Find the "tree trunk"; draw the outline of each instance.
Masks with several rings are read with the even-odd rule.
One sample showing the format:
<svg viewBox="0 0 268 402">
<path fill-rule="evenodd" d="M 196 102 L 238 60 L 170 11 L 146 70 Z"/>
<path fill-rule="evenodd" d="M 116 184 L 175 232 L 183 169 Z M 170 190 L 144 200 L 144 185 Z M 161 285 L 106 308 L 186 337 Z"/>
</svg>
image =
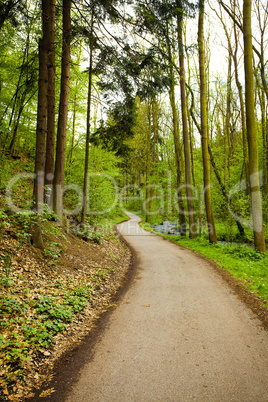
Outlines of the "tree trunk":
<svg viewBox="0 0 268 402">
<path fill-rule="evenodd" d="M 175 151 L 175 156 L 177 176 L 177 191 L 178 199 L 179 213 L 180 231 L 181 235 L 186 236 L 186 227 L 185 214 L 183 202 L 182 191 L 182 185 L 181 162 L 180 147 L 179 130 L 178 117 L 176 105 L 175 92 L 175 88 L 174 73 L 172 55 L 169 41 L 168 44 L 169 68 L 169 76 L 170 80 L 169 95 L 172 112 L 173 130 L 173 135 Z"/>
<path fill-rule="evenodd" d="M 249 160 L 250 189 L 251 193 L 251 206 L 253 222 L 254 242 L 256 248 L 261 252 L 265 252 L 266 248 L 263 229 L 262 207 L 258 167 L 258 155 L 257 132 L 255 116 L 254 89 L 253 64 L 252 36 L 251 23 L 251 10 L 252 4 L 251 0 L 244 0 L 243 5 L 243 26 L 244 48 L 245 87 L 246 120 Z"/>
<path fill-rule="evenodd" d="M 90 135 L 91 121 L 90 123 L 91 115 L 91 108 L 92 86 L 92 80 L 93 58 L 93 33 L 94 17 L 92 13 L 91 32 L 89 48 L 89 74 L 88 89 L 87 112 L 87 123 L 86 140 L 85 159 L 84 178 L 83 197 L 83 201 L 81 219 L 81 223 L 84 224 L 86 215 L 87 205 L 87 197 L 88 179 L 88 175 L 89 153 Z"/>
<path fill-rule="evenodd" d="M 77 103 L 77 93 L 78 81 L 76 81 L 75 92 L 74 99 L 73 112 L 72 131 L 71 148 L 67 159 L 68 163 L 68 177 L 72 176 L 71 175 L 71 172 L 73 160 L 73 155 L 75 139 L 76 125 L 76 121 Z"/>
<path fill-rule="evenodd" d="M 239 95 L 240 108 L 241 112 L 242 135 L 243 145 L 244 168 L 245 170 L 245 177 L 247 189 L 247 193 L 250 194 L 249 185 L 248 161 L 247 142 L 246 126 L 245 111 L 245 106 L 244 101 L 242 84 L 241 84 L 239 79 L 238 56 L 237 57 L 238 49 L 238 44 L 239 46 L 237 35 L 237 28 L 235 22 L 234 25 L 235 46 L 235 50 L 233 53 L 233 58 L 235 73 L 235 80 Z M 236 6 L 236 2 L 235 1 L 234 6 Z"/>
<path fill-rule="evenodd" d="M 42 0 L 42 14 L 43 34 L 39 44 L 39 70 L 38 93 L 37 125 L 36 136 L 36 145 L 35 168 L 34 191 L 34 204 L 37 215 L 37 222 L 32 231 L 32 241 L 34 246 L 42 249 L 43 245 L 41 229 L 38 216 L 42 211 L 44 199 L 44 180 L 45 158 L 45 147 L 47 124 L 47 100 L 48 78 L 48 40 L 47 42 L 48 34 L 48 29 L 47 18 L 49 14 L 50 0 Z"/>
<path fill-rule="evenodd" d="M 48 40 L 49 44 L 48 55 L 48 100 L 47 123 L 47 131 L 46 150 L 45 173 L 45 183 L 46 189 L 45 202 L 49 205 L 51 201 L 51 195 L 53 183 L 54 155 L 55 133 L 55 0 L 50 0 L 50 14 L 48 19 L 49 27 L 49 36 Z"/>
<path fill-rule="evenodd" d="M 201 142 L 202 146 L 203 168 L 203 174 L 204 192 L 205 204 L 208 228 L 209 240 L 212 244 L 217 242 L 214 220 L 211 198 L 210 171 L 210 164 L 208 150 L 208 136 L 207 113 L 207 100 L 205 62 L 204 39 L 204 0 L 199 0 L 199 8 L 198 31 L 199 60 L 200 88 L 200 99 L 201 121 Z"/>
<path fill-rule="evenodd" d="M 182 16 L 178 16 L 178 34 L 179 56 L 179 67 L 180 82 L 181 104 L 182 119 L 183 137 L 184 152 L 185 162 L 185 176 L 186 194 L 188 210 L 189 222 L 189 237 L 193 239 L 196 235 L 196 226 L 194 210 L 193 200 L 191 172 L 191 164 L 189 144 L 188 122 L 187 119 L 187 104 L 186 100 L 185 79 L 184 55 L 183 44 L 183 20 Z M 181 9 L 181 2 L 179 2 L 180 6 Z"/>
<path fill-rule="evenodd" d="M 21 105 L 20 103 L 18 114 L 15 123 L 13 131 L 13 134 L 11 142 L 9 146 L 8 152 L 12 153 L 14 148 L 17 137 L 18 128 L 22 112 L 24 108 L 24 100 L 25 99 L 21 100 Z"/>
<path fill-rule="evenodd" d="M 63 195 L 64 173 L 65 161 L 66 139 L 66 135 L 68 111 L 69 90 L 70 72 L 70 63 L 71 53 L 70 49 L 71 39 L 71 20 L 70 16 L 71 8 L 71 0 L 63 0 L 63 26 L 62 49 L 62 59 L 61 64 L 62 68 L 61 75 L 61 86 L 60 97 L 59 112 L 57 132 L 56 158 L 55 163 L 55 168 L 53 186 L 53 207 L 60 223 L 63 221 Z"/>
<path fill-rule="evenodd" d="M 149 183 L 150 179 L 151 167 L 151 134 L 152 130 L 151 119 L 151 105 L 152 104 L 148 103 L 148 129 L 146 139 L 146 205 L 146 212 L 145 210 L 146 216 L 145 221 L 149 223 L 149 213 L 150 191 Z"/>
</svg>

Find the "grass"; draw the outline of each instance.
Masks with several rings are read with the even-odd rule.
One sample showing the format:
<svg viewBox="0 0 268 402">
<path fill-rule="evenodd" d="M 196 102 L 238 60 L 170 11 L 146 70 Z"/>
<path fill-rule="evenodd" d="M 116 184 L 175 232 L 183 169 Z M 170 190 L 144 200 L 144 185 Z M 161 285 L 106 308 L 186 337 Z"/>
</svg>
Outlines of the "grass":
<svg viewBox="0 0 268 402">
<path fill-rule="evenodd" d="M 229 271 L 235 279 L 240 280 L 242 286 L 244 287 L 264 301 L 265 308 L 268 308 L 268 255 L 266 254 L 262 254 L 246 245 L 235 245 L 209 244 L 208 240 L 204 237 L 198 237 L 195 239 L 190 239 L 186 237 L 167 235 L 161 235 L 161 236 L 196 252 L 216 262 L 222 268 Z M 144 229 L 153 231 L 149 224 L 142 222 L 141 225 Z"/>
</svg>

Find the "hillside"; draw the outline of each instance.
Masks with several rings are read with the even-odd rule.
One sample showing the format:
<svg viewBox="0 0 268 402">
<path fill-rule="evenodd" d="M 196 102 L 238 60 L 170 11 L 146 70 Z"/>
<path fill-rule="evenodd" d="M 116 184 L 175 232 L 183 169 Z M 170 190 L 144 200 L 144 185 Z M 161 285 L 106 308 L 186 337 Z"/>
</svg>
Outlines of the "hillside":
<svg viewBox="0 0 268 402">
<path fill-rule="evenodd" d="M 47 222 L 46 243 L 50 245 L 42 252 L 34 248 L 22 235 L 22 226 L 9 215 L 4 224 L 2 219 L 0 246 L 0 271 L 1 294 L 0 299 L 1 321 L 0 350 L 1 375 L 0 386 L 0 399 L 15 401 L 31 396 L 44 380 L 49 378 L 53 364 L 60 355 L 69 348 L 73 348 L 94 326 L 99 316 L 111 306 L 116 292 L 124 281 L 130 267 L 131 252 L 113 231 L 103 232 L 98 242 L 91 240 L 85 241 L 71 233 L 67 233 L 54 222 Z"/>
</svg>

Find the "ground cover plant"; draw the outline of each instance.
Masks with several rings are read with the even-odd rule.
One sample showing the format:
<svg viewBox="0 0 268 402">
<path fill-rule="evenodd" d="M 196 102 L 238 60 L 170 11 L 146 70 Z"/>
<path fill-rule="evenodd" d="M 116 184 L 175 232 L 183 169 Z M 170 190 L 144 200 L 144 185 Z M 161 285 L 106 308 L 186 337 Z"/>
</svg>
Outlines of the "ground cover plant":
<svg viewBox="0 0 268 402">
<path fill-rule="evenodd" d="M 78 217 L 73 217 L 76 223 L 75 227 L 67 218 L 65 226 L 59 225 L 56 221 L 56 216 L 46 204 L 40 219 L 44 243 L 43 250 L 34 248 L 31 243 L 31 230 L 37 219 L 29 209 L 30 205 L 24 199 L 31 199 L 32 189 L 32 180 L 23 180 L 17 182 L 14 202 L 21 208 L 27 209 L 29 213 L 16 212 L 8 206 L 5 193 L 1 193 L 0 204 L 0 366 L 0 400 L 21 400 L 30 395 L 33 387 L 37 388 L 51 370 L 54 359 L 60 354 L 60 350 L 70 347 L 74 341 L 90 330 L 90 326 L 102 311 L 108 308 L 110 299 L 122 283 L 130 263 L 130 253 L 126 246 L 122 244 L 114 231 L 114 225 L 127 218 L 121 210 L 115 209 L 109 216 L 89 217 L 84 225 L 80 225 Z M 11 174 L 16 172 L 12 166 Z M 17 161 L 14 166 L 19 169 Z M 24 168 L 20 162 L 20 169 Z"/>
<path fill-rule="evenodd" d="M 123 281 L 130 263 L 130 253 L 126 246 L 122 244 L 114 232 L 106 232 L 102 230 L 101 243 L 91 240 L 85 241 L 71 233 L 56 237 L 55 233 L 48 235 L 48 245 L 43 252 L 37 250 L 26 240 L 16 235 L 16 227 L 10 223 L 6 232 L 3 228 L 0 243 L 0 364 L 0 400 L 20 400 L 31 393 L 33 387 L 37 388 L 48 374 L 44 370 L 51 369 L 53 361 L 59 354 L 61 349 L 71 347 L 75 341 L 89 330 L 92 323 L 100 313 L 109 307 L 109 301 Z M 57 248 L 60 252 L 53 254 L 53 247 Z M 15 236 L 10 237 L 10 229 Z"/>
</svg>

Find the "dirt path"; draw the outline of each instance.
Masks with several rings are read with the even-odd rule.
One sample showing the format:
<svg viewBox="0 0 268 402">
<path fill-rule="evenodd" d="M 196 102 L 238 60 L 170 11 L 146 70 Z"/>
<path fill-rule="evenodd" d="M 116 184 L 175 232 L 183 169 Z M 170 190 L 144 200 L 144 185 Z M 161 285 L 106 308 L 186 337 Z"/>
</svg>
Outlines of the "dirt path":
<svg viewBox="0 0 268 402">
<path fill-rule="evenodd" d="M 107 328 L 95 346 L 93 357 L 80 373 L 79 380 L 69 393 L 66 402 L 101 401 L 214 401 L 268 401 L 268 336 L 258 321 L 207 262 L 192 253 L 143 230 L 138 225 L 139 218 L 130 213 L 131 220 L 119 225 L 119 230 L 129 244 L 136 250 L 138 267 L 136 278 L 116 309 L 111 314 Z"/>
</svg>

